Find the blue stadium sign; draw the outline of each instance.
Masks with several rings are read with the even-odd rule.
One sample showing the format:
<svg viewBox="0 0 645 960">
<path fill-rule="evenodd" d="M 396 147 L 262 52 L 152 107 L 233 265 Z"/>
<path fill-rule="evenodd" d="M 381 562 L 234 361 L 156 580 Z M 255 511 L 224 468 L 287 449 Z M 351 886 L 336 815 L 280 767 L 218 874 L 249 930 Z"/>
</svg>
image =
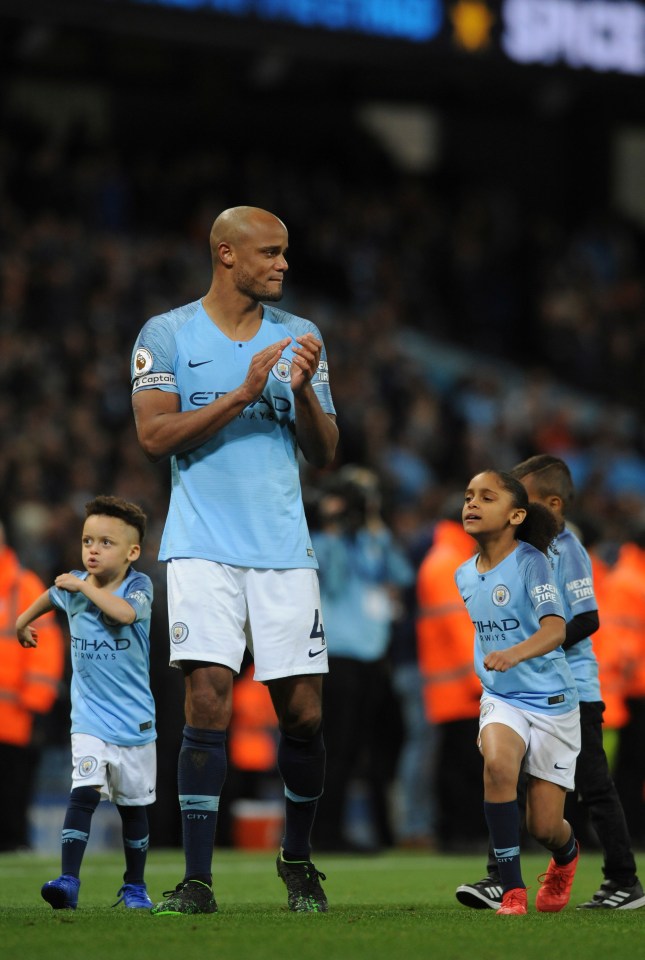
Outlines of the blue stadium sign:
<svg viewBox="0 0 645 960">
<path fill-rule="evenodd" d="M 354 32 L 369 35 L 400 39 L 421 43 L 431 40 L 439 33 L 443 20 L 443 6 L 441 0 L 133 0 L 137 3 L 184 9 L 201 13 L 214 13 L 237 17 L 252 17 L 272 21 L 286 21 L 302 27 Z"/>
</svg>

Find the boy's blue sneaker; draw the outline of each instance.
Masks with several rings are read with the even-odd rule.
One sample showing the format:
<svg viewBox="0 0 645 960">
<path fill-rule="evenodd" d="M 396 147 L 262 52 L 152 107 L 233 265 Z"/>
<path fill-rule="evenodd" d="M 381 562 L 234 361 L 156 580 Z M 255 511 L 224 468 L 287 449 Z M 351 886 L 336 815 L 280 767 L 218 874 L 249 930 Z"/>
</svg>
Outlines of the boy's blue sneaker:
<svg viewBox="0 0 645 960">
<path fill-rule="evenodd" d="M 117 895 L 119 898 L 113 906 L 115 907 L 122 902 L 126 908 L 137 909 L 151 909 L 153 904 L 147 893 L 146 883 L 125 883 L 119 890 Z"/>
<path fill-rule="evenodd" d="M 41 897 L 51 905 L 53 909 L 70 909 L 75 910 L 77 906 L 80 883 L 79 879 L 70 875 L 63 874 L 58 878 L 44 884 L 41 889 Z"/>
</svg>

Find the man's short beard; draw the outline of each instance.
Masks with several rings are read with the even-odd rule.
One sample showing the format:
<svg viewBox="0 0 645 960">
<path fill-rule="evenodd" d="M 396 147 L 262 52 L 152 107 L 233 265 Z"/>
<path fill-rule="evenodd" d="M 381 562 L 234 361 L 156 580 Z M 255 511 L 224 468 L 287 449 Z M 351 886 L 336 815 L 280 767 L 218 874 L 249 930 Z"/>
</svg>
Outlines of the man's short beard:
<svg viewBox="0 0 645 960">
<path fill-rule="evenodd" d="M 263 287 L 247 273 L 241 270 L 237 278 L 237 288 L 239 291 L 257 302 L 267 301 L 272 302 L 276 302 L 281 300 L 283 295 L 282 289 L 282 285 L 276 290 L 271 286 Z"/>
<path fill-rule="evenodd" d="M 281 300 L 283 296 L 282 287 L 280 289 L 274 292 L 267 290 L 259 299 L 272 302 L 277 302 Z"/>
</svg>

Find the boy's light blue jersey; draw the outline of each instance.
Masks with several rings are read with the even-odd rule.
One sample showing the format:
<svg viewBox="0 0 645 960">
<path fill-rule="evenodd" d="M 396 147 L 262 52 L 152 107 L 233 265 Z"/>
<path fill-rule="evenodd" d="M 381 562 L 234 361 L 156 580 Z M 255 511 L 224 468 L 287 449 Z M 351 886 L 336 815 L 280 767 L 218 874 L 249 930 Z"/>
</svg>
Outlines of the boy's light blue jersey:
<svg viewBox="0 0 645 960">
<path fill-rule="evenodd" d="M 561 595 L 567 622 L 578 614 L 596 610 L 598 606 L 593 585 L 591 560 L 584 546 L 572 531 L 566 527 L 556 538 L 557 553 L 552 554 L 556 579 Z M 580 700 L 584 702 L 599 702 L 602 698 L 599 680 L 598 663 L 594 652 L 591 637 L 580 641 L 565 651 L 566 656 L 577 686 Z"/>
<path fill-rule="evenodd" d="M 557 714 L 569 712 L 578 704 L 577 690 L 562 647 L 543 655 L 523 662 L 505 672 L 487 671 L 483 665 L 484 658 L 491 651 L 509 648 L 533 635 L 539 628 L 540 619 L 549 615 L 564 617 L 564 611 L 549 560 L 542 552 L 524 541 L 518 541 L 516 549 L 495 568 L 484 573 L 477 572 L 476 564 L 477 556 L 469 559 L 456 570 L 455 581 L 475 628 L 475 644 L 474 665 L 485 691 L 506 700 L 521 708 L 535 712 Z"/>
<path fill-rule="evenodd" d="M 272 369 L 261 396 L 204 444 L 171 457 L 171 499 L 158 559 L 193 557 L 240 566 L 280 569 L 318 566 L 308 531 L 301 493 L 295 425 L 295 405 L 290 380 L 293 351 L 290 344 Z M 199 300 L 149 320 L 140 333 L 132 354 L 133 393 L 145 389 L 159 389 L 179 394 L 181 411 L 199 409 L 243 383 L 253 355 L 280 339 L 312 333 L 322 341 L 318 328 L 307 320 L 265 305 L 262 323 L 251 341 L 232 341 L 210 319 Z M 334 414 L 324 345 L 319 367 L 311 382 L 324 412 Z"/>
<path fill-rule="evenodd" d="M 156 740 L 155 705 L 149 683 L 149 636 L 153 587 L 149 576 L 131 569 L 114 594 L 125 599 L 134 609 L 137 619 L 131 624 L 115 624 L 80 592 L 70 592 L 53 586 L 48 590 L 52 604 L 67 614 L 71 636 L 72 680 L 71 687 L 71 732 L 89 734 L 106 742 L 122 746 L 137 746 Z M 85 581 L 89 575 L 87 571 L 71 571 L 76 576 Z"/>
</svg>

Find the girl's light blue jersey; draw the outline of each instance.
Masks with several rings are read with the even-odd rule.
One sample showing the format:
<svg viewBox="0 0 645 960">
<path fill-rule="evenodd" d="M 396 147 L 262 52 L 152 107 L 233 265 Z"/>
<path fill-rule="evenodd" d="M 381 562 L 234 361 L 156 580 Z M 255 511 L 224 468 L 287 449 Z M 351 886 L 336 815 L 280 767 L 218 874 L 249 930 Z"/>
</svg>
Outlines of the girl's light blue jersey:
<svg viewBox="0 0 645 960">
<path fill-rule="evenodd" d="M 149 576 L 131 569 L 114 594 L 125 599 L 135 609 L 136 619 L 132 624 L 115 624 L 81 593 L 50 587 L 49 596 L 53 605 L 67 613 L 71 638 L 72 680 L 71 687 L 71 732 L 89 734 L 106 742 L 122 746 L 136 746 L 156 740 L 155 705 L 149 683 L 149 635 L 153 587 Z M 89 575 L 87 571 L 71 571 L 76 576 L 85 581 Z"/>
<path fill-rule="evenodd" d="M 475 628 L 474 665 L 485 691 L 530 711 L 557 714 L 569 712 L 578 704 L 577 689 L 562 647 L 557 648 L 549 653 L 523 662 L 505 672 L 487 671 L 483 665 L 484 658 L 491 651 L 509 648 L 536 633 L 541 618 L 550 615 L 564 617 L 564 611 L 551 566 L 546 556 L 530 544 L 519 540 L 516 549 L 495 568 L 480 574 L 476 567 L 476 555 L 457 568 L 455 581 Z"/>
<path fill-rule="evenodd" d="M 290 344 L 272 369 L 261 396 L 201 446 L 171 457 L 171 499 L 158 559 L 199 558 L 240 566 L 280 569 L 318 566 L 309 534 L 302 501 L 295 427 L 295 405 L 290 383 L 293 350 Z M 181 411 L 199 409 L 243 383 L 253 355 L 283 338 L 312 333 L 322 341 L 318 328 L 307 320 L 266 305 L 259 330 L 251 341 L 232 341 L 210 319 L 199 300 L 149 320 L 140 333 L 132 354 L 133 393 L 145 389 L 159 389 L 179 394 Z M 330 391 L 326 355 L 323 347 L 319 367 L 311 382 L 324 412 L 335 414 Z"/>
<path fill-rule="evenodd" d="M 553 553 L 554 572 L 561 595 L 567 622 L 578 614 L 596 610 L 598 606 L 594 591 L 591 560 L 584 546 L 571 530 L 565 528 L 556 539 L 556 547 L 557 553 Z M 598 663 L 594 652 L 591 638 L 585 638 L 565 651 L 578 691 L 580 700 L 584 702 L 599 702 L 602 698 L 599 679 Z"/>
</svg>

